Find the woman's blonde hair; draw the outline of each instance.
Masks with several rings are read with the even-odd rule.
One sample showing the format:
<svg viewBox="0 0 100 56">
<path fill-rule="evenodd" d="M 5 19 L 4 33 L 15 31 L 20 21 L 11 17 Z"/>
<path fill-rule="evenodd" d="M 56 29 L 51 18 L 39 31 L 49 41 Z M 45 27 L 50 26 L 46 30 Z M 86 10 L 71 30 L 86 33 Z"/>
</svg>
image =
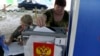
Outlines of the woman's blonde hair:
<svg viewBox="0 0 100 56">
<path fill-rule="evenodd" d="M 27 15 L 25 15 L 21 17 L 21 21 L 26 24 L 29 25 L 33 24 L 33 20 L 31 16 L 32 15 L 25 14 Z"/>
</svg>

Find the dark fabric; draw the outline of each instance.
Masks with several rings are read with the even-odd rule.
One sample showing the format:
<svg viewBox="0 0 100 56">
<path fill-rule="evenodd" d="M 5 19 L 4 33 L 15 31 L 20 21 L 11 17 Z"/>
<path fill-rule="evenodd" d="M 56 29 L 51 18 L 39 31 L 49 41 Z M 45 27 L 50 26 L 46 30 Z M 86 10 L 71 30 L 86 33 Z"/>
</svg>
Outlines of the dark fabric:
<svg viewBox="0 0 100 56">
<path fill-rule="evenodd" d="M 53 9 L 49 9 L 51 10 L 48 10 L 44 13 L 47 17 L 47 21 L 46 22 L 49 27 L 67 27 L 67 26 L 69 19 L 69 15 L 67 11 L 64 11 L 64 15 L 62 21 L 58 23 L 57 24 L 54 20 L 54 14 L 53 16 L 54 12 L 53 14 Z"/>
<path fill-rule="evenodd" d="M 0 56 L 4 56 L 4 52 L 2 46 L 0 46 Z"/>
<path fill-rule="evenodd" d="M 21 35 L 22 29 L 21 25 L 20 27 L 19 25 L 16 30 L 12 33 L 11 37 L 16 38 Z"/>
<path fill-rule="evenodd" d="M 14 32 L 12 33 L 11 37 L 15 38 L 13 39 L 12 43 L 13 42 L 16 42 L 16 40 L 13 40 L 15 39 L 19 38 L 17 37 L 21 35 L 22 31 L 27 30 L 31 29 L 30 28 L 28 25 L 24 30 L 22 26 L 20 26 L 22 25 L 18 26 Z M 32 24 L 33 27 L 37 26 L 33 24 Z"/>
</svg>

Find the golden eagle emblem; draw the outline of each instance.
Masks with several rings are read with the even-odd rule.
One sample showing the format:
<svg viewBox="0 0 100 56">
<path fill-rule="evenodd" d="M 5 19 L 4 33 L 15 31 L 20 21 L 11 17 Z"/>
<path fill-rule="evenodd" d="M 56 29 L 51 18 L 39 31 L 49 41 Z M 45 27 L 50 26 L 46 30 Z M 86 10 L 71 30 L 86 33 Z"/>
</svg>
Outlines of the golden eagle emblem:
<svg viewBox="0 0 100 56">
<path fill-rule="evenodd" d="M 51 54 L 51 48 L 44 46 L 40 46 L 36 48 L 36 54 L 39 56 L 50 56 Z"/>
</svg>

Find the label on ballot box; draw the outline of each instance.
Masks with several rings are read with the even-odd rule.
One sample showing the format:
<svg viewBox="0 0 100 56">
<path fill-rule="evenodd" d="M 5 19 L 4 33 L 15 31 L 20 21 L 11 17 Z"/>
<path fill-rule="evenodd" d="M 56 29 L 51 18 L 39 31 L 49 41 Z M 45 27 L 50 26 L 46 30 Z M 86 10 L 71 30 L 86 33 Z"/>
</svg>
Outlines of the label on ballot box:
<svg viewBox="0 0 100 56">
<path fill-rule="evenodd" d="M 33 45 L 34 47 L 33 48 L 34 54 L 32 55 L 37 56 L 54 56 L 54 44 L 48 43 L 44 43 L 34 42 Z"/>
</svg>

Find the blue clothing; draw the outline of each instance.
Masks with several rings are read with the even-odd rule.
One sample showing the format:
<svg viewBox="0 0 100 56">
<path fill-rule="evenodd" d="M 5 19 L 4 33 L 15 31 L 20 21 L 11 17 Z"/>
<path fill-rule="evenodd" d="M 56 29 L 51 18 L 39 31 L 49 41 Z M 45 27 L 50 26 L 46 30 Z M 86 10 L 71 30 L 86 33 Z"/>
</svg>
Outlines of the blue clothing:
<svg viewBox="0 0 100 56">
<path fill-rule="evenodd" d="M 8 50 L 9 52 L 9 50 L 8 46 L 4 43 L 5 36 L 4 35 L 0 35 L 0 50 L 1 48 L 0 52 L 3 53 L 4 56 L 4 52 L 5 54 Z M 0 55 L 1 56 L 1 53 Z"/>
</svg>

